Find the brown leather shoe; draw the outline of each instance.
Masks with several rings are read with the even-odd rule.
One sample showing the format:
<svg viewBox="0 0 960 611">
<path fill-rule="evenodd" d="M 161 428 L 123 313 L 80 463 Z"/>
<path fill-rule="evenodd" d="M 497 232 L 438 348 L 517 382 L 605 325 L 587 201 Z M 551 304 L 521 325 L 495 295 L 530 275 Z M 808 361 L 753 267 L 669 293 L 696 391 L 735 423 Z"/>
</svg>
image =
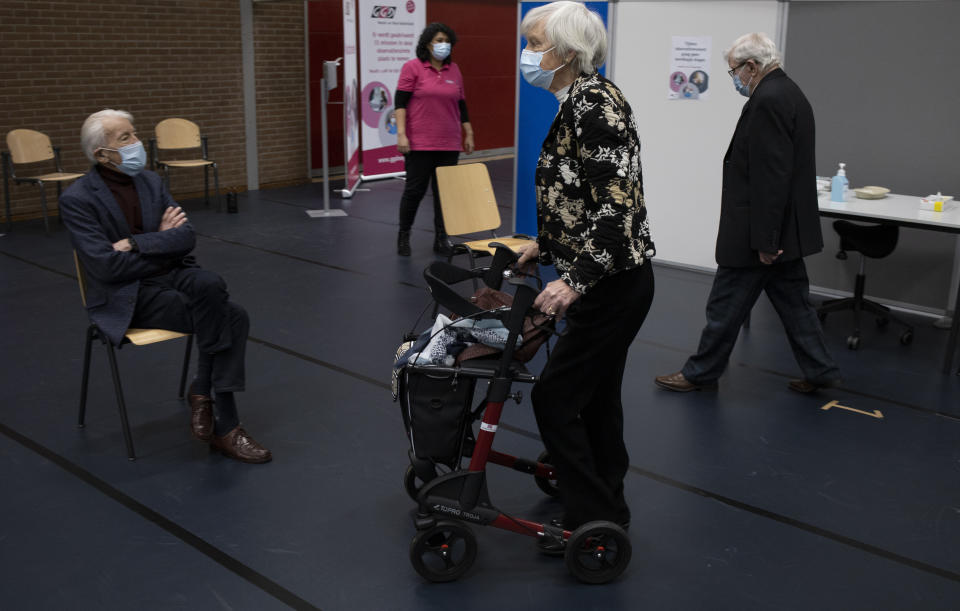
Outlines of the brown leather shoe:
<svg viewBox="0 0 960 611">
<path fill-rule="evenodd" d="M 210 441 L 213 431 L 213 415 L 212 410 L 213 400 L 211 396 L 207 395 L 190 394 L 187 399 L 191 409 L 191 428 L 193 437 L 202 441 Z"/>
<path fill-rule="evenodd" d="M 242 427 L 238 426 L 222 437 L 213 437 L 210 443 L 211 448 L 230 458 L 247 463 L 265 463 L 272 460 L 272 453 L 250 437 Z"/>
<path fill-rule="evenodd" d="M 702 385 L 694 384 L 686 379 L 680 371 L 672 374 L 658 376 L 654 379 L 656 385 L 667 390 L 678 392 L 685 392 L 707 390 L 711 391 L 717 389 L 717 383 Z"/>
</svg>

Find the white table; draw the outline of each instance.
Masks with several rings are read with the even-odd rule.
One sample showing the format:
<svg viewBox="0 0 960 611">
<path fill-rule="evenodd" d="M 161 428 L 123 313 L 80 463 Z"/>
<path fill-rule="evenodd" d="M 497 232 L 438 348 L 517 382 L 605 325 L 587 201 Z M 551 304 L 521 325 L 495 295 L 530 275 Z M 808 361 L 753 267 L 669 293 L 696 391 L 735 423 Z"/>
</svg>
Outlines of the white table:
<svg viewBox="0 0 960 611">
<path fill-rule="evenodd" d="M 858 199 L 851 194 L 852 199 L 844 202 L 831 202 L 829 193 L 820 194 L 819 203 L 820 216 L 867 222 L 883 222 L 905 227 L 950 233 L 960 235 L 960 205 L 945 212 L 919 210 L 920 197 L 890 194 L 881 199 L 875 200 Z M 960 315 L 955 311 L 943 363 L 943 373 L 950 373 L 960 328 Z M 958 286 L 955 307 L 960 307 L 960 286 Z"/>
</svg>

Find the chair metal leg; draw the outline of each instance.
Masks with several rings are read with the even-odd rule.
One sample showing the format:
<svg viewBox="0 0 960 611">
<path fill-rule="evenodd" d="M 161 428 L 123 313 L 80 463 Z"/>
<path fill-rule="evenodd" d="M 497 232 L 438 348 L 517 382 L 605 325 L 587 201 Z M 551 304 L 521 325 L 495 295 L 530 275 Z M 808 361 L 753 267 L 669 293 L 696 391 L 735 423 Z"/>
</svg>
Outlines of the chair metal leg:
<svg viewBox="0 0 960 611">
<path fill-rule="evenodd" d="M 114 346 L 107 340 L 105 343 L 107 349 L 108 357 L 112 374 L 125 443 L 129 460 L 132 461 L 136 459 L 127 414 L 116 358 Z"/>
<path fill-rule="evenodd" d="M 187 377 L 193 342 L 193 335 L 189 334 L 187 340 L 181 376 L 178 396 L 181 400 L 184 398 L 185 394 L 186 381 Z"/>
<path fill-rule="evenodd" d="M 61 182 L 56 182 L 57 194 L 57 212 L 58 224 L 62 226 L 63 222 L 63 218 L 60 212 L 59 207 L 59 203 L 62 192 Z"/>
<path fill-rule="evenodd" d="M 209 198 L 209 171 L 208 173 L 209 166 L 203 166 L 204 174 L 204 190 L 205 206 L 209 207 L 210 203 Z"/>
<path fill-rule="evenodd" d="M 46 199 L 45 194 L 44 186 L 41 181 L 38 186 L 40 193 L 40 197 L 43 216 L 45 229 L 46 234 L 49 235 L 49 229 L 48 212 Z"/>
<path fill-rule="evenodd" d="M 10 160 L 7 152 L 3 152 L 2 157 L 4 180 L 5 204 L 6 229 L 9 233 L 12 227 L 11 206 L 9 175 L 9 166 Z"/>
<path fill-rule="evenodd" d="M 212 164 L 214 174 L 215 190 L 215 195 L 217 199 L 217 212 L 221 212 L 223 209 L 222 205 L 224 196 L 220 192 L 218 170 L 216 163 Z"/>
<path fill-rule="evenodd" d="M 85 425 L 85 410 L 88 393 L 89 371 L 93 337 L 96 332 L 95 326 L 91 324 L 87 330 L 85 344 L 81 390 L 78 419 L 78 427 L 82 429 Z"/>
</svg>

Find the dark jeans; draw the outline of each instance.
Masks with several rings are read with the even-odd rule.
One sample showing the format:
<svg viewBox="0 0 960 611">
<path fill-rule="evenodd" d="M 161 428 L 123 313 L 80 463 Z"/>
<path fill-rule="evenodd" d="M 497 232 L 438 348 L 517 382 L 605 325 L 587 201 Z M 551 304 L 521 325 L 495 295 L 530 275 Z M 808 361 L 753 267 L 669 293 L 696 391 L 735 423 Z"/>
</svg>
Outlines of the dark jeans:
<svg viewBox="0 0 960 611">
<path fill-rule="evenodd" d="M 436 167 L 457 165 L 459 155 L 459 151 L 417 151 L 411 150 L 405 157 L 406 181 L 400 204 L 399 225 L 400 231 L 409 232 L 413 224 L 420 203 L 426 192 L 428 186 L 432 181 L 432 189 L 434 209 L 434 225 L 436 234 L 445 234 L 442 212 L 435 173 Z"/>
<path fill-rule="evenodd" d="M 194 333 L 199 352 L 212 356 L 212 384 L 217 392 L 233 392 L 245 390 L 245 351 L 249 329 L 248 315 L 242 307 L 230 301 L 224 280 L 216 273 L 196 267 L 179 267 L 163 275 L 147 278 L 141 281 L 131 327 L 160 328 L 181 332 Z"/>
<path fill-rule="evenodd" d="M 717 380 L 725 369 L 741 328 L 761 292 L 765 291 L 778 314 L 786 332 L 792 350 L 805 378 L 816 385 L 839 381 L 839 370 L 826 349 L 821 326 L 814 307 L 809 300 L 809 283 L 803 259 L 793 261 L 742 268 L 720 266 L 717 271 L 706 308 L 707 324 L 702 333 L 697 353 L 688 359 L 682 370 L 685 379 L 697 384 L 709 384 Z"/>
<path fill-rule="evenodd" d="M 544 444 L 556 469 L 558 483 L 565 512 L 564 519 L 566 528 L 573 528 L 593 520 L 608 520 L 621 523 L 630 521 L 630 512 L 624 497 L 624 478 L 629 466 L 629 458 L 623 438 L 623 409 L 621 399 L 621 387 L 628 351 L 650 308 L 654 292 L 653 266 L 647 262 L 641 266 L 606 277 L 575 302 L 566 313 L 567 331 L 558 341 L 531 395 L 535 413 Z"/>
</svg>

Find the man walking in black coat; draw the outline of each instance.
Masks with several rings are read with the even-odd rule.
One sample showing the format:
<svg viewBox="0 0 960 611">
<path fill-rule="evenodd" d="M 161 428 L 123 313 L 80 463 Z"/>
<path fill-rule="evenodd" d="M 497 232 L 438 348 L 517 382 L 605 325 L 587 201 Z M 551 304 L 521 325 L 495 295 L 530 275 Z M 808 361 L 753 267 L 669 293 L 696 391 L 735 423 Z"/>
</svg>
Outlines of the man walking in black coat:
<svg viewBox="0 0 960 611">
<path fill-rule="evenodd" d="M 809 301 L 809 283 L 803 258 L 823 249 L 815 180 L 815 126 L 812 108 L 798 86 L 782 71 L 776 45 L 765 34 L 753 33 L 739 37 L 725 54 L 736 89 L 747 98 L 724 160 L 721 216 L 716 247 L 718 268 L 706 308 L 707 321 L 696 354 L 690 357 L 680 372 L 656 377 L 655 383 L 664 389 L 681 392 L 714 388 L 728 361 L 741 327 L 762 291 L 766 292 L 781 319 L 804 378 L 788 382 L 791 390 L 809 392 L 839 383 L 839 371 L 827 351 L 815 309 Z"/>
<path fill-rule="evenodd" d="M 247 311 L 230 300 L 223 279 L 212 271 L 201 269 L 190 254 L 195 246 L 194 229 L 156 174 L 144 169 L 146 155 L 142 142 L 138 139 L 129 112 L 107 109 L 89 116 L 80 130 L 83 150 L 94 166 L 68 189 L 60 197 L 61 216 L 87 275 L 87 309 L 91 320 L 115 346 L 120 344 L 128 328 L 158 328 L 195 334 L 198 348 L 198 370 L 189 392 L 192 435 L 226 456 L 248 463 L 270 462 L 271 452 L 254 441 L 240 425 L 233 393 L 245 389 L 245 349 L 249 326 Z"/>
</svg>

